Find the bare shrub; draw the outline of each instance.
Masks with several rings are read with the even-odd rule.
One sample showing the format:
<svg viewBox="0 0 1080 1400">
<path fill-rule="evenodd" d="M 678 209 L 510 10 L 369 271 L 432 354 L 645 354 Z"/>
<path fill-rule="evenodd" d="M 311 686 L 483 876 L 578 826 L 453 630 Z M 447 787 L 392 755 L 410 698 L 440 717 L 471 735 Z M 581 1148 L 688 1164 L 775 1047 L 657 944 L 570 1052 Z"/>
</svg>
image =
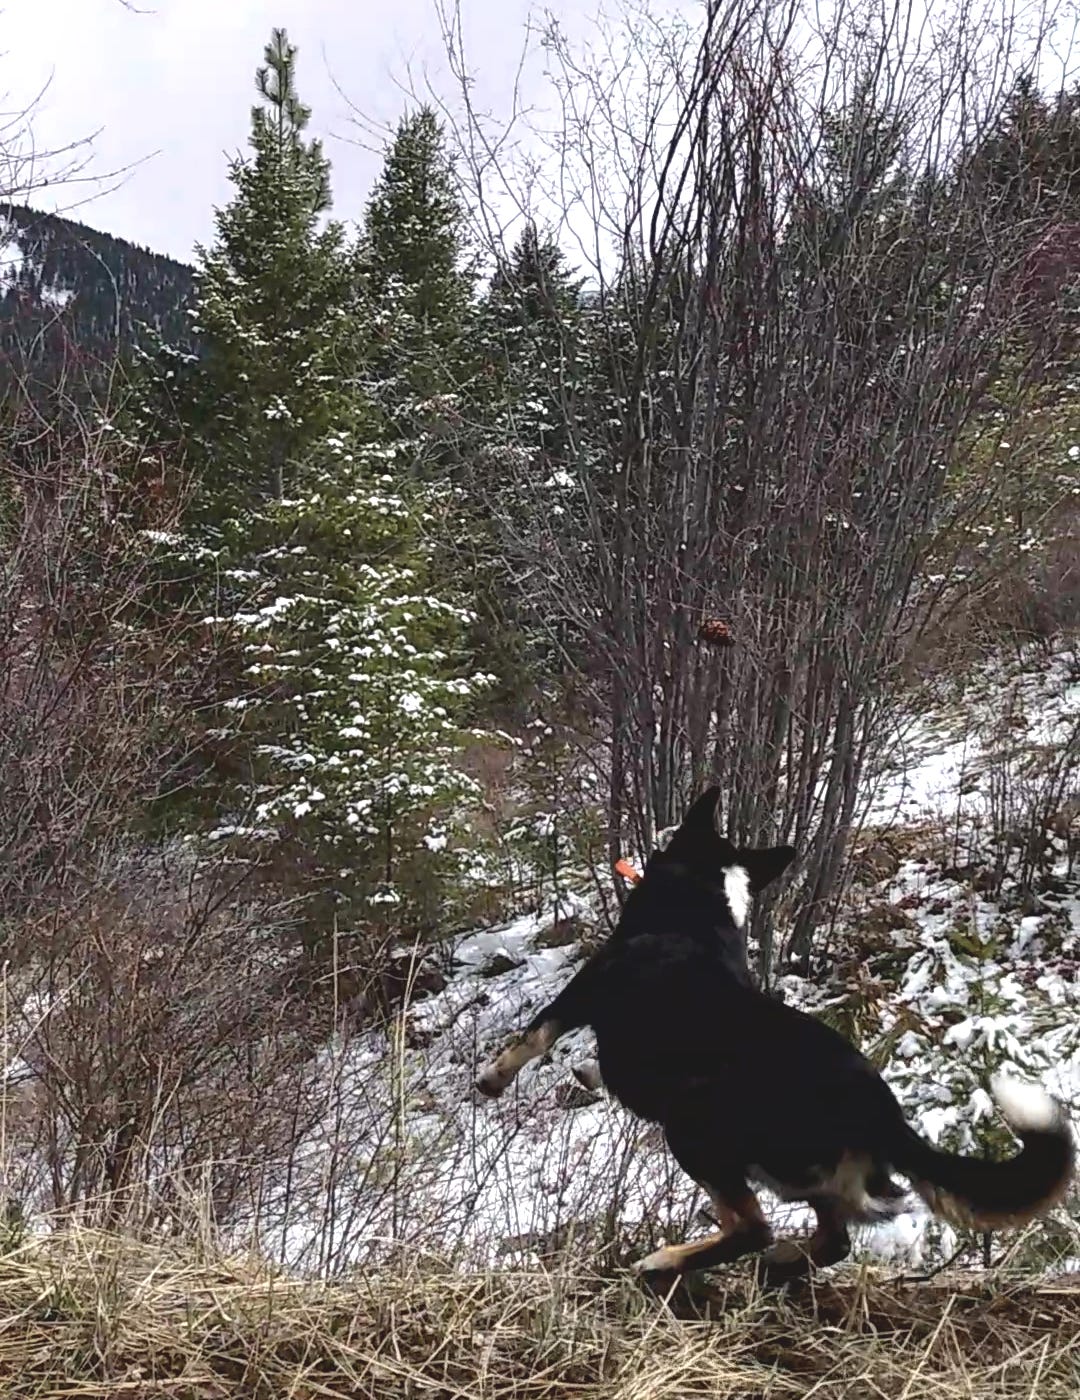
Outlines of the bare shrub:
<svg viewBox="0 0 1080 1400">
<path fill-rule="evenodd" d="M 1031 259 L 1056 215 L 1041 204 L 1019 213 L 985 182 L 977 155 L 1001 119 L 1014 74 L 1034 57 L 1002 19 L 989 54 L 984 15 L 966 6 L 955 15 L 948 44 L 928 49 L 900 41 L 907 11 L 841 12 L 819 23 L 797 5 L 740 4 L 708 7 L 698 26 L 641 11 L 584 54 L 553 26 L 543 36 L 563 125 L 519 180 L 498 130 L 471 106 L 466 59 L 451 15 L 445 29 L 462 86 L 461 150 L 494 257 L 506 261 L 500 233 L 507 203 L 529 213 L 531 191 L 562 207 L 593 287 L 580 334 L 567 334 L 557 369 L 569 486 L 560 511 L 533 487 L 528 443 L 505 536 L 529 582 L 532 623 L 546 634 L 577 698 L 590 700 L 607 788 L 609 858 L 631 840 L 642 849 L 677 816 L 687 793 L 711 777 L 731 796 L 726 822 L 736 839 L 794 841 L 804 872 L 788 950 L 801 962 L 836 896 L 861 775 L 901 698 L 901 683 L 927 624 L 965 593 L 955 562 L 994 493 L 973 473 L 957 491 L 953 469 L 982 431 L 989 387 L 1002 422 L 1016 418 L 1072 333 L 1052 293 L 1032 318 Z M 699 624 L 717 616 L 730 622 L 735 645 L 720 651 L 698 641 Z M 758 910 L 764 971 L 774 956 L 765 908 Z M 532 499 L 538 505 L 524 528 L 519 510 Z"/>
<path fill-rule="evenodd" d="M 0 893 L 7 1055 L 18 1067 L 19 1088 L 8 1095 L 6 1190 L 37 1206 L 79 1211 L 101 1220 L 173 1217 L 197 1197 L 225 1219 L 313 1120 L 310 1057 L 317 1038 L 287 904 L 253 864 L 199 853 L 171 833 L 203 763 L 201 710 L 212 696 L 216 646 L 157 557 L 157 543 L 175 530 L 182 502 L 144 462 L 83 419 L 61 431 L 43 431 L 31 412 L 27 431 L 10 433 L 0 458 L 0 534 L 0 828 L 4 832 Z"/>
<path fill-rule="evenodd" d="M 390 1034 L 336 1035 L 320 1054 L 320 1080 L 327 1094 L 324 1116 L 294 1151 L 287 1173 L 274 1166 L 250 1215 L 239 1222 L 231 1237 L 256 1241 L 260 1252 L 325 1277 L 430 1250 L 465 1263 L 521 1262 L 576 1241 L 575 1249 L 610 1268 L 667 1232 L 686 1232 L 698 1194 L 667 1155 L 660 1136 L 605 1100 L 581 1112 L 565 1106 L 564 1093 L 572 1081 L 565 1064 L 544 1066 L 542 1083 L 519 1101 L 509 1100 L 494 1112 L 471 1092 L 478 1031 L 489 996 L 482 987 L 464 998 L 465 982 L 439 1015 L 452 1017 L 452 1027 L 427 1022 L 423 1005 L 405 1005 Z"/>
<path fill-rule="evenodd" d="M 182 849 L 155 854 L 117 853 L 44 912 L 20 920 L 16 935 L 23 972 L 9 981 L 9 1035 L 19 1057 L 34 1106 L 32 1133 L 9 1143 L 40 1163 L 43 1177 L 38 1203 L 99 1220 L 181 1219 L 196 1198 L 223 1222 L 250 1199 L 249 1187 L 311 1123 L 315 1094 L 307 1074 L 317 1033 L 295 988 L 279 911 L 238 894 L 227 871 L 199 866 Z"/>
<path fill-rule="evenodd" d="M 1007 563 L 973 586 L 969 607 L 945 620 L 942 629 L 944 644 L 952 644 L 961 628 L 977 633 L 984 656 L 999 648 L 1003 642 L 1011 643 L 1019 659 L 1025 647 L 1035 646 L 1045 658 L 1064 635 L 1067 639 L 1080 633 L 1080 521 L 1072 498 L 1055 505 L 1052 526 L 1035 549 L 1014 549 Z"/>
<path fill-rule="evenodd" d="M 1067 715 L 1044 735 L 1030 736 L 1023 701 L 1005 691 L 994 728 L 987 738 L 988 755 L 983 766 L 986 798 L 987 833 L 994 856 L 993 875 L 989 893 L 999 897 L 1008 878 L 1015 883 L 1015 895 L 1022 900 L 1038 892 L 1051 878 L 1063 844 L 1066 848 L 1070 869 L 1075 855 L 1074 809 L 1080 796 L 1080 721 Z"/>
</svg>

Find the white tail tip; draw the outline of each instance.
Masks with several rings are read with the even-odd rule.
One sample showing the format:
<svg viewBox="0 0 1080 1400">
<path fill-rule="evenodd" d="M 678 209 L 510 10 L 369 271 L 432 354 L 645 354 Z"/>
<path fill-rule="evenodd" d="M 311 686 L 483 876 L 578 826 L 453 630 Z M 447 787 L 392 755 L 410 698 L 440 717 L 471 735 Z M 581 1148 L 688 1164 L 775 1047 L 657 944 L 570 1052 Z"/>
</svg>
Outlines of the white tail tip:
<svg viewBox="0 0 1080 1400">
<path fill-rule="evenodd" d="M 1010 1126 L 1021 1135 L 1027 1132 L 1048 1132 L 1060 1129 L 1062 1120 L 1061 1109 L 1055 1100 L 1041 1088 L 1035 1085 L 1021 1082 L 1003 1075 L 996 1075 L 991 1082 L 991 1091 L 997 1104 Z"/>
</svg>

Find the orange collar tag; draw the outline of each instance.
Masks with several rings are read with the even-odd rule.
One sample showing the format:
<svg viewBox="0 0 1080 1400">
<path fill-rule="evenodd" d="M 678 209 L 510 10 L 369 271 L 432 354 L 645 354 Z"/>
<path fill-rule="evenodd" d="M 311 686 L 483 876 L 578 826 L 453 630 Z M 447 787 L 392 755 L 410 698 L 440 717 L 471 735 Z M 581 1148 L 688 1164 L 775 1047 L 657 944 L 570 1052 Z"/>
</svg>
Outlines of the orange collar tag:
<svg viewBox="0 0 1080 1400">
<path fill-rule="evenodd" d="M 639 883 L 642 879 L 641 874 L 626 860 L 621 858 L 615 864 L 614 869 L 617 874 L 621 875 L 633 884 Z"/>
</svg>

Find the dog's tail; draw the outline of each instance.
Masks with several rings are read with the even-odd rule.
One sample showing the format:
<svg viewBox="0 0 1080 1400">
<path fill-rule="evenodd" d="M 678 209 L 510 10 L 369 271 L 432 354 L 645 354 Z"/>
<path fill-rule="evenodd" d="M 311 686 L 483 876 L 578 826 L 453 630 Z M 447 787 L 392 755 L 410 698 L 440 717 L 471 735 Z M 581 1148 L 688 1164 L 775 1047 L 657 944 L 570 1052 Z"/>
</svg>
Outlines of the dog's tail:
<svg viewBox="0 0 1080 1400">
<path fill-rule="evenodd" d="M 1020 1226 L 1042 1215 L 1065 1195 L 1073 1174 L 1075 1154 L 1074 1136 L 1062 1106 L 1041 1089 L 999 1077 L 992 1084 L 993 1097 L 1007 1122 L 1023 1144 L 1021 1152 L 1004 1162 L 949 1154 L 933 1147 L 908 1127 L 901 1147 L 892 1165 L 911 1179 L 914 1188 L 935 1216 L 959 1227 L 983 1230 Z"/>
</svg>

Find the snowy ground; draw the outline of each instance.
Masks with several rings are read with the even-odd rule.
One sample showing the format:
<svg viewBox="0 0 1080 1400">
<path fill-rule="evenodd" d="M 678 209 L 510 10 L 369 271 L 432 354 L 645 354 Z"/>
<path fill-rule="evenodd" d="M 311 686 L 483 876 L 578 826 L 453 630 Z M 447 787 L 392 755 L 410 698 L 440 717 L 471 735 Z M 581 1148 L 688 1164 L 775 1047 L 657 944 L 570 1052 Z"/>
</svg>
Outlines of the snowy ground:
<svg viewBox="0 0 1080 1400">
<path fill-rule="evenodd" d="M 1070 650 L 1022 669 L 1000 663 L 983 668 L 968 686 L 932 714 L 911 715 L 887 748 L 883 768 L 867 785 L 866 821 L 874 825 L 903 825 L 941 817 L 955 819 L 957 813 L 979 816 L 987 805 L 987 768 L 994 760 L 1023 765 L 1025 757 L 1048 745 L 1070 743 L 1080 722 L 1080 657 Z"/>
<path fill-rule="evenodd" d="M 617 1222 L 631 1249 L 693 1229 L 697 1193 L 672 1164 L 652 1128 L 633 1122 L 604 1096 L 582 1092 L 569 1069 L 592 1055 L 587 1032 L 565 1038 L 547 1061 L 530 1065 L 498 1103 L 479 1101 L 472 1087 L 477 1065 L 567 981 L 582 953 L 547 911 L 465 937 L 447 952 L 448 985 L 408 1008 L 389 1038 L 378 1034 L 327 1049 L 324 1068 L 337 1088 L 336 1110 L 301 1162 L 304 1187 L 291 1186 L 287 1230 L 263 1238 L 296 1265 L 325 1268 L 404 1243 L 526 1262 L 573 1226 L 583 1251 Z M 1042 1082 L 1080 1110 L 1080 900 L 1070 877 L 1035 902 L 1015 907 L 1007 884 L 998 902 L 987 901 L 945 858 L 962 837 L 968 869 L 978 847 L 991 784 L 1004 763 L 1022 769 L 1036 747 L 1065 743 L 1080 711 L 1080 691 L 1069 656 L 1034 674 L 985 678 L 979 697 L 961 697 L 950 711 L 913 725 L 897 742 L 892 765 L 867 787 L 867 822 L 874 835 L 903 833 L 905 854 L 885 873 L 853 887 L 846 928 L 837 943 L 838 976 L 825 989 L 785 978 L 788 999 L 826 1013 L 858 1004 L 863 1048 L 879 1061 L 914 1123 L 932 1140 L 955 1149 L 983 1152 L 997 1116 L 982 1086 L 1002 1063 Z M 920 1208 L 861 1234 L 859 1249 L 870 1256 L 920 1266 L 953 1251 L 951 1232 L 929 1222 Z M 799 1229 L 803 1214 L 773 1202 L 774 1222 L 782 1229 Z M 570 912 L 590 924 L 595 914 L 581 898 Z M 1056 856 L 1059 875 L 1067 874 L 1065 837 Z"/>
</svg>

